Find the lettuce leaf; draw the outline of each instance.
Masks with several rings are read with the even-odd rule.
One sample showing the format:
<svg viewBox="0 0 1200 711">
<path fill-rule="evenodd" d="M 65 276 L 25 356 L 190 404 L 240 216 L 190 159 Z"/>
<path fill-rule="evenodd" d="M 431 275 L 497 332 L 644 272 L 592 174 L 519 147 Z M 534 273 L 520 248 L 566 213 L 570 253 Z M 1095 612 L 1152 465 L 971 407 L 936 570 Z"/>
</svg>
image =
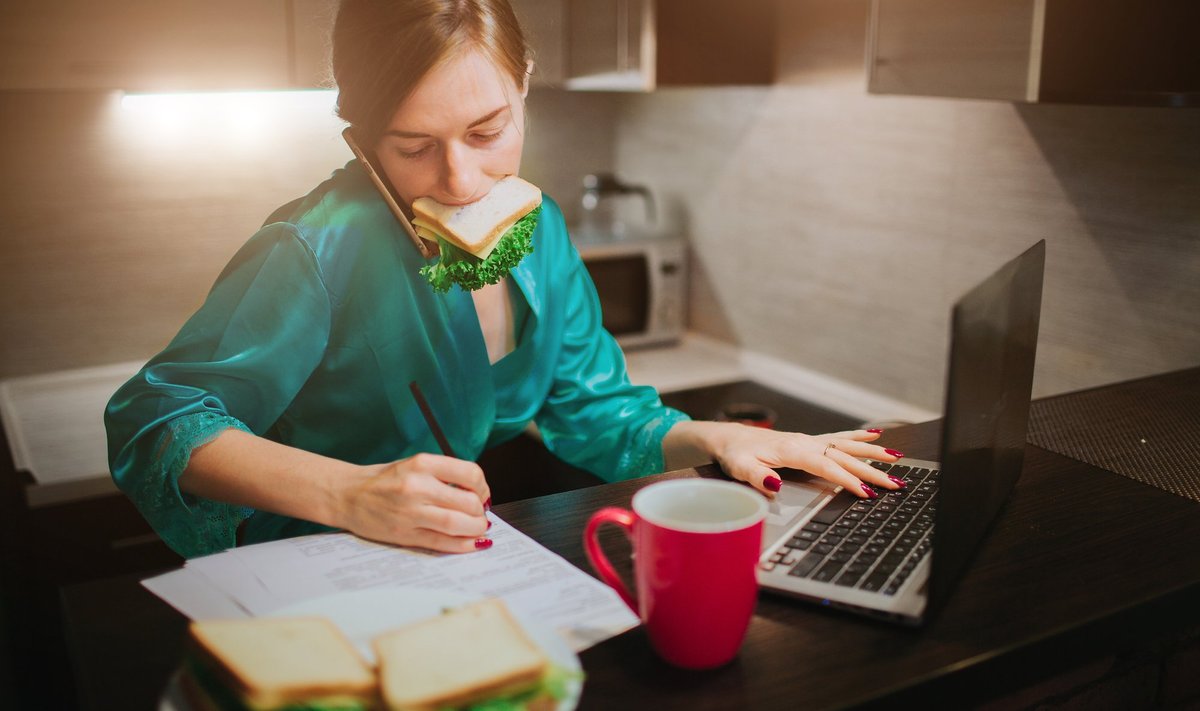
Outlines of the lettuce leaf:
<svg viewBox="0 0 1200 711">
<path fill-rule="evenodd" d="M 551 665 L 539 685 L 533 688 L 512 696 L 490 699 L 472 704 L 460 709 L 443 711 L 526 711 L 527 703 L 541 696 L 546 695 L 559 702 L 568 697 L 568 686 L 571 681 L 584 679 L 583 670 L 570 670 L 557 665 Z"/>
<path fill-rule="evenodd" d="M 447 292 L 455 283 L 467 291 L 473 291 L 501 280 L 527 255 L 533 252 L 532 234 L 536 226 L 541 210 L 539 206 L 516 222 L 503 236 L 489 256 L 482 260 L 439 238 L 440 255 L 436 263 L 422 267 L 419 272 L 437 292 Z"/>
</svg>

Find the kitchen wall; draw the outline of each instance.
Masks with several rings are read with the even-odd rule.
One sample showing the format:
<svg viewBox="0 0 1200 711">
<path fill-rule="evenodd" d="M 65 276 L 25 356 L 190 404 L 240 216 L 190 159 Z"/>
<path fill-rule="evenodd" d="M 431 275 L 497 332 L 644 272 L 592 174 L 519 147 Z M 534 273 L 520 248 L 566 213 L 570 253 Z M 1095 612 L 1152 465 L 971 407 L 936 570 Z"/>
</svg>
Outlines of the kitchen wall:
<svg viewBox="0 0 1200 711">
<path fill-rule="evenodd" d="M 170 104 L 142 98 L 122 103 L 120 95 L 96 92 L 0 92 L 0 265 L 0 378 L 146 359 L 162 348 L 200 303 L 222 267 L 276 206 L 303 194 L 352 157 L 339 135 L 343 124 L 332 115 L 332 95 L 324 91 L 271 95 L 258 105 L 228 104 L 210 97 Z M 529 98 L 530 120 L 522 173 L 574 210 L 583 173 L 612 168 L 616 97 L 534 89 Z"/>
<path fill-rule="evenodd" d="M 1200 110 L 1015 104 L 1001 102 L 867 95 L 863 58 L 867 5 L 866 0 L 797 0 L 781 4 L 779 82 L 767 88 L 673 89 L 623 97 L 617 130 L 617 170 L 623 178 L 656 186 L 692 239 L 697 258 L 691 326 L 699 331 L 935 412 L 941 405 L 950 303 L 979 279 L 1038 239 L 1047 239 L 1048 261 L 1034 394 L 1043 395 L 1200 364 Z"/>
</svg>

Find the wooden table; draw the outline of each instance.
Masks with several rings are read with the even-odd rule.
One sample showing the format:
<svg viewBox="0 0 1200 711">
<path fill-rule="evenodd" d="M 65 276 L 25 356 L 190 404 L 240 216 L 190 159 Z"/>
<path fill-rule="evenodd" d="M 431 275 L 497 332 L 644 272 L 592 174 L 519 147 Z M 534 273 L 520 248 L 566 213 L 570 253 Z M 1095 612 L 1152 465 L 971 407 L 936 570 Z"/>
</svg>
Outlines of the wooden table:
<svg viewBox="0 0 1200 711">
<path fill-rule="evenodd" d="M 925 628 L 913 630 L 858 618 L 764 593 L 737 660 L 711 672 L 686 672 L 668 667 L 653 655 L 639 627 L 580 654 L 587 677 L 580 709 L 811 709 L 918 702 L 957 707 L 979 703 L 1104 656 L 1171 637 L 1178 629 L 1200 626 L 1200 504 L 1030 445 L 1022 478 L 977 555 L 940 614 Z M 185 618 L 137 585 L 138 577 L 123 577 L 68 587 L 62 592 L 65 622 L 81 697 L 90 708 L 152 708 L 178 658 Z M 628 506 L 634 492 L 652 481 L 680 476 L 719 475 L 711 466 L 498 505 L 495 513 L 580 568 L 588 571 L 580 534 L 589 515 L 602 506 Z M 887 432 L 883 443 L 920 458 L 936 457 L 938 426 L 929 423 Z M 610 529 L 604 539 L 612 560 L 628 578 L 630 568 L 621 534 Z"/>
</svg>

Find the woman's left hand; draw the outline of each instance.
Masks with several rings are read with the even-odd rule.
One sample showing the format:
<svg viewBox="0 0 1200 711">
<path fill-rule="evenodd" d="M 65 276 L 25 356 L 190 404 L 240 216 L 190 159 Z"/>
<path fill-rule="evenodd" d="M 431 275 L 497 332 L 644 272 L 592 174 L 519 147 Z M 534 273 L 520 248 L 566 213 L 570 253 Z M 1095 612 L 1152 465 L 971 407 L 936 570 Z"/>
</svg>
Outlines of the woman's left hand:
<svg viewBox="0 0 1200 711">
<path fill-rule="evenodd" d="M 856 430 L 812 436 L 800 433 L 782 432 L 735 423 L 692 422 L 682 423 L 684 434 L 703 450 L 709 453 L 729 476 L 748 483 L 770 497 L 781 488 L 782 481 L 774 469 L 781 468 L 799 469 L 839 485 L 859 498 L 875 498 L 878 494 L 876 488 L 894 490 L 903 487 L 903 482 L 861 461 L 867 459 L 896 463 L 904 454 L 871 443 L 881 435 L 878 430 Z"/>
</svg>

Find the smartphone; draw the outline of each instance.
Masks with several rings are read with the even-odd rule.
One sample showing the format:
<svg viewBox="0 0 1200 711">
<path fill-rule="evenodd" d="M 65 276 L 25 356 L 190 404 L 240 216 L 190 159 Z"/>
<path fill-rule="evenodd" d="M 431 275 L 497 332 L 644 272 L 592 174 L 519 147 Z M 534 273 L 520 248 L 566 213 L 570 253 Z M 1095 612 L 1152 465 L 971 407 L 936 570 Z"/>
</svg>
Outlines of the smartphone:
<svg viewBox="0 0 1200 711">
<path fill-rule="evenodd" d="M 360 147 L 352 136 L 351 128 L 347 127 L 342 133 L 343 137 L 394 215 L 410 238 L 417 249 L 424 258 L 429 259 L 435 256 L 429 245 L 417 234 L 410 221 L 387 182 L 382 177 L 382 171 L 378 170 L 369 157 Z"/>
</svg>

